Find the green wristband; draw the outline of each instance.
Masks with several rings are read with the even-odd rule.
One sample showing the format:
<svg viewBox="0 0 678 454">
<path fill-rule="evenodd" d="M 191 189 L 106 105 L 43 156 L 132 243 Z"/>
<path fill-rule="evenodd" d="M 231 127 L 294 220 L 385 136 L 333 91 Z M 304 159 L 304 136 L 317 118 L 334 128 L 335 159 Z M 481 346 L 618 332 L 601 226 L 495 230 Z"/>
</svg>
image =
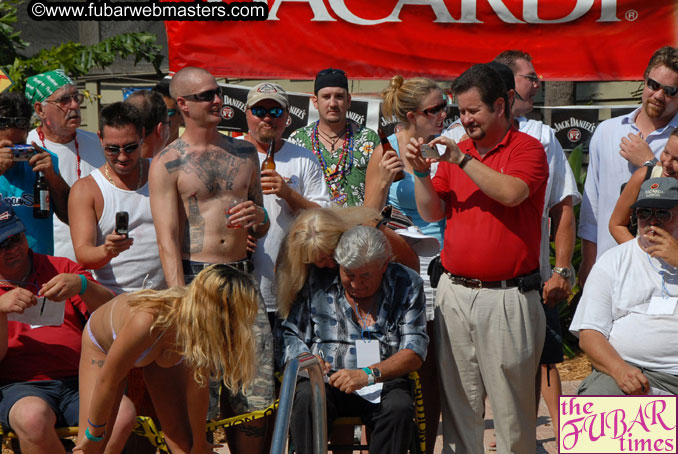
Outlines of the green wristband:
<svg viewBox="0 0 678 454">
<path fill-rule="evenodd" d="M 96 436 L 92 435 L 89 431 L 89 427 L 88 426 L 85 430 L 85 435 L 88 440 L 95 442 L 99 442 L 103 441 L 105 435 L 105 431 L 101 436 Z"/>
<path fill-rule="evenodd" d="M 414 175 L 420 178 L 425 178 L 429 176 L 430 176 L 430 168 L 425 172 L 421 172 L 414 169 L 413 170 Z"/>
<path fill-rule="evenodd" d="M 83 275 L 79 275 L 81 282 L 81 287 L 79 292 L 78 295 L 82 295 L 86 292 L 88 284 L 87 282 L 87 278 Z"/>
<path fill-rule="evenodd" d="M 264 225 L 269 222 L 269 216 L 266 209 L 262 205 L 262 208 L 264 212 L 264 221 L 258 225 Z"/>
</svg>

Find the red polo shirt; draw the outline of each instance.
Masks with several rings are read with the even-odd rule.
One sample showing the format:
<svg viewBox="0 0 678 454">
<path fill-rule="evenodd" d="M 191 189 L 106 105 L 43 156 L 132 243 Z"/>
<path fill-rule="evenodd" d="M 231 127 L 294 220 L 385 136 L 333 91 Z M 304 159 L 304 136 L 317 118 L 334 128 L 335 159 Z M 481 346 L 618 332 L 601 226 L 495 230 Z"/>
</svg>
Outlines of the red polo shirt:
<svg viewBox="0 0 678 454">
<path fill-rule="evenodd" d="M 85 304 L 78 295 L 66 300 L 64 319 L 62 326 L 33 326 L 18 322 L 8 321 L 8 352 L 0 364 L 0 383 L 56 379 L 78 376 L 82 332 L 88 312 Z M 42 285 L 61 273 L 83 274 L 92 281 L 92 276 L 78 264 L 66 258 L 56 257 L 29 252 L 33 258 L 33 272 L 26 281 L 25 288 L 36 293 Z M 6 288 L 0 290 L 0 295 L 8 292 Z"/>
<path fill-rule="evenodd" d="M 529 196 L 517 207 L 507 207 L 485 195 L 461 168 L 442 161 L 433 180 L 435 189 L 446 205 L 446 225 L 442 254 L 442 264 L 447 270 L 456 275 L 488 281 L 506 280 L 539 269 L 539 258 L 541 217 L 548 174 L 548 167 L 543 147 L 539 141 L 528 135 L 511 128 L 498 145 L 482 157 L 478 153 L 472 141 L 468 140 L 458 143 L 462 152 L 470 154 L 487 166 L 501 173 L 519 178 L 529 186 Z"/>
</svg>

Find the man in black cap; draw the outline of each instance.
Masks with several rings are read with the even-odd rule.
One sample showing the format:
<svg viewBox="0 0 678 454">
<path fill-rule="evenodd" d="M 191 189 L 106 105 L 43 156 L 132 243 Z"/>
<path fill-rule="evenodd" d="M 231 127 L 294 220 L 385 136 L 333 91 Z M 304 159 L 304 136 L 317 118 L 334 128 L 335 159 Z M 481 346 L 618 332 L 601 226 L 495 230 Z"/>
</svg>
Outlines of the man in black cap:
<svg viewBox="0 0 678 454">
<path fill-rule="evenodd" d="M 321 165 L 332 201 L 337 204 L 351 206 L 362 205 L 364 200 L 366 170 L 371 154 L 380 144 L 379 138 L 376 132 L 362 126 L 346 117 L 351 104 L 351 97 L 348 90 L 348 80 L 343 70 L 329 68 L 321 71 L 315 77 L 314 94 L 311 98 L 314 106 L 318 110 L 319 120 L 295 131 L 288 140 L 293 143 L 313 151 Z"/>
<path fill-rule="evenodd" d="M 675 334 L 678 317 L 675 310 L 678 298 L 678 182 L 675 178 L 650 178 L 642 184 L 636 203 L 632 206 L 638 218 L 638 237 L 610 249 L 596 261 L 587 279 L 583 294 L 569 330 L 579 337 L 581 347 L 591 359 L 593 371 L 580 385 L 579 394 L 592 395 L 655 394 L 678 394 L 678 339 Z"/>
<path fill-rule="evenodd" d="M 54 428 L 56 426 L 77 426 L 79 401 L 78 388 L 78 373 L 82 332 L 89 314 L 114 296 L 112 292 L 94 281 L 89 273 L 76 263 L 64 258 L 33 253 L 28 246 L 24 226 L 8 203 L 3 200 L 0 204 L 0 423 L 6 431 L 13 430 L 18 437 L 22 453 L 65 453 Z M 120 452 L 134 424 L 134 407 L 125 397 L 113 431 L 111 452 Z"/>
</svg>

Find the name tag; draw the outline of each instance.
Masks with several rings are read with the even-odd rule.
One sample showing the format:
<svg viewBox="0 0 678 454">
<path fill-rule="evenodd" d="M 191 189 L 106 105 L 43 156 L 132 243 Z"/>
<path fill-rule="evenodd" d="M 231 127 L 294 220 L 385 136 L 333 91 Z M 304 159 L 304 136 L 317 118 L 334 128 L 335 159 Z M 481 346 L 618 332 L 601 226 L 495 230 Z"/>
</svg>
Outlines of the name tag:
<svg viewBox="0 0 678 454">
<path fill-rule="evenodd" d="M 647 314 L 658 315 L 670 315 L 674 313 L 678 299 L 678 297 L 659 297 L 655 296 L 651 298 L 650 303 L 648 307 Z"/>
<path fill-rule="evenodd" d="M 378 340 L 361 340 L 355 340 L 357 359 L 357 367 L 359 368 L 366 367 L 381 361 L 380 357 L 379 344 Z"/>
</svg>

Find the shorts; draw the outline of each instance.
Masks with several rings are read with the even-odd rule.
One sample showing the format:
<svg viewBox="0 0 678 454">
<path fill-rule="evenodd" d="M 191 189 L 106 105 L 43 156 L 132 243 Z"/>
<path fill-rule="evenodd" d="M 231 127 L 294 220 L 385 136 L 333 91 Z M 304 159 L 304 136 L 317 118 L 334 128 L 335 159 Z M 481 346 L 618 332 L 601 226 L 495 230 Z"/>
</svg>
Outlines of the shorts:
<svg viewBox="0 0 678 454">
<path fill-rule="evenodd" d="M 274 383 L 273 338 L 266 309 L 263 299 L 259 293 L 258 309 L 253 329 L 253 335 L 256 340 L 255 353 L 256 358 L 255 369 L 255 376 L 251 384 L 246 390 L 230 395 L 228 400 L 233 411 L 237 414 L 241 414 L 264 409 L 273 402 L 275 385 Z M 186 284 L 190 283 L 202 269 L 211 265 L 206 263 L 184 261 L 184 279 Z M 219 391 L 219 383 L 210 383 L 210 408 L 208 412 L 208 419 L 216 419 L 218 413 Z M 242 264 L 244 261 L 231 263 Z"/>
<path fill-rule="evenodd" d="M 56 415 L 56 427 L 70 426 L 77 426 L 79 418 L 79 404 L 78 381 L 77 377 L 63 379 L 12 383 L 0 387 L 0 423 L 6 429 L 12 429 L 9 420 L 9 414 L 12 407 L 21 399 L 33 396 L 38 397 L 47 403 Z"/>
<path fill-rule="evenodd" d="M 563 362 L 563 342 L 559 316 L 559 311 L 557 306 L 551 308 L 544 304 L 543 306 L 546 317 L 546 328 L 544 344 L 540 360 L 540 364 L 554 364 Z"/>
</svg>

